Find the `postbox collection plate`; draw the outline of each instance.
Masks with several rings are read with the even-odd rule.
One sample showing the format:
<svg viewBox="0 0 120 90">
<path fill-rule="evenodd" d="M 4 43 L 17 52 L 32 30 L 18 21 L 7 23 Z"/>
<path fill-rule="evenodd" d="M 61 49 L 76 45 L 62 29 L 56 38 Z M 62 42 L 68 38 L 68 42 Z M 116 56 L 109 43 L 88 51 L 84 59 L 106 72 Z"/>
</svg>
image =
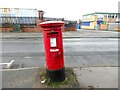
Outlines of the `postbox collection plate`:
<svg viewBox="0 0 120 90">
<path fill-rule="evenodd" d="M 57 47 L 56 38 L 50 38 L 50 46 L 53 47 Z"/>
</svg>

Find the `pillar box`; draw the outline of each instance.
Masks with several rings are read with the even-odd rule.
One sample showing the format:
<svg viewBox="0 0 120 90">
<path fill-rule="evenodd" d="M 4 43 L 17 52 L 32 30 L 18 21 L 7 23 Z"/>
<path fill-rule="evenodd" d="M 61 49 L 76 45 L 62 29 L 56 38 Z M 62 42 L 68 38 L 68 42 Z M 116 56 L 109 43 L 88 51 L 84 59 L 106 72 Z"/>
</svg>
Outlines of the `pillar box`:
<svg viewBox="0 0 120 90">
<path fill-rule="evenodd" d="M 64 23 L 65 22 L 59 21 L 49 21 L 45 22 L 38 24 L 41 26 L 43 34 L 44 46 L 45 56 L 46 62 L 46 66 L 47 78 L 50 78 L 51 81 L 64 81 L 65 77 L 65 72 L 64 59 L 63 46 L 62 35 L 62 31 Z"/>
</svg>

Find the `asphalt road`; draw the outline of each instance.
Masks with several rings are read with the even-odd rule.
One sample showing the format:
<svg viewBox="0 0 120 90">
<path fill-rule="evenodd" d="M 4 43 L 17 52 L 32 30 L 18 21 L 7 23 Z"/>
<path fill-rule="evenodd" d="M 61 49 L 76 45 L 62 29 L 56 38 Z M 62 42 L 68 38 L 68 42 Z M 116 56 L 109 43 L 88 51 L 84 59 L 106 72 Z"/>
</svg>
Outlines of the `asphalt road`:
<svg viewBox="0 0 120 90">
<path fill-rule="evenodd" d="M 65 66 L 68 67 L 81 67 L 92 66 L 96 67 L 103 66 L 118 66 L 118 39 L 116 38 L 69 38 L 65 38 L 64 40 L 63 38 L 64 46 L 64 50 Z M 1 44 L 2 42 L 2 62 L 8 62 L 13 59 L 14 61 L 15 59 L 15 64 L 23 64 L 25 68 L 26 67 L 36 67 L 45 66 L 45 64 L 44 51 L 42 38 L 37 38 L 39 39 L 5 39 L 0 42 Z"/>
</svg>

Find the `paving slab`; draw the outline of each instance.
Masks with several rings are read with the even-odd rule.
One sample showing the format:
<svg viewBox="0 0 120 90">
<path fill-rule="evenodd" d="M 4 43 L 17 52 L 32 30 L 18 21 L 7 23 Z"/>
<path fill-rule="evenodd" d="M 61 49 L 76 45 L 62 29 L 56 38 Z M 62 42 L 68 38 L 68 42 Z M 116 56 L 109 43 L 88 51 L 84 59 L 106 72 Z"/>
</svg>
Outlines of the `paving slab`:
<svg viewBox="0 0 120 90">
<path fill-rule="evenodd" d="M 82 67 L 80 68 L 74 68 L 74 71 L 77 77 L 77 79 L 81 87 L 86 88 L 90 87 L 99 88 L 118 88 L 118 67 L 86 67 L 82 68 Z"/>
<path fill-rule="evenodd" d="M 77 68 L 74 68 L 74 72 L 76 75 L 78 81 L 80 85 L 80 88 L 88 88 L 92 87 L 97 88 L 118 88 L 118 67 L 81 67 Z M 15 70 L 2 70 L 2 88 L 36 88 L 36 87 L 38 88 L 42 88 L 43 86 L 39 84 L 37 76 L 38 75 L 38 71 L 41 70 L 37 67 L 33 67 L 33 68 L 14 69 Z"/>
<path fill-rule="evenodd" d="M 19 69 L 13 69 L 9 70 L 11 69 L 5 70 L 3 68 L 2 73 L 2 88 L 34 88 L 36 83 L 37 83 L 37 77 L 39 69 L 38 67 L 33 68 L 35 67 L 31 68 L 27 68 Z"/>
</svg>

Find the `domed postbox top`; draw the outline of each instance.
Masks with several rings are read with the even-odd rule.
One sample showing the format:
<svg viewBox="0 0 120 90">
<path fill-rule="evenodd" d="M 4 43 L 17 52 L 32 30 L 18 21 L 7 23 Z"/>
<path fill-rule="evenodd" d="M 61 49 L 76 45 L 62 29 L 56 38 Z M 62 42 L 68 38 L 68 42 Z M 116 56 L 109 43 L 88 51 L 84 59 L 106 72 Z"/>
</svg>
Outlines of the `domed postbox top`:
<svg viewBox="0 0 120 90">
<path fill-rule="evenodd" d="M 45 21 L 47 22 L 43 22 L 38 25 L 41 26 L 43 28 L 48 28 L 61 27 L 65 24 L 64 23 L 63 21 Z"/>
</svg>

